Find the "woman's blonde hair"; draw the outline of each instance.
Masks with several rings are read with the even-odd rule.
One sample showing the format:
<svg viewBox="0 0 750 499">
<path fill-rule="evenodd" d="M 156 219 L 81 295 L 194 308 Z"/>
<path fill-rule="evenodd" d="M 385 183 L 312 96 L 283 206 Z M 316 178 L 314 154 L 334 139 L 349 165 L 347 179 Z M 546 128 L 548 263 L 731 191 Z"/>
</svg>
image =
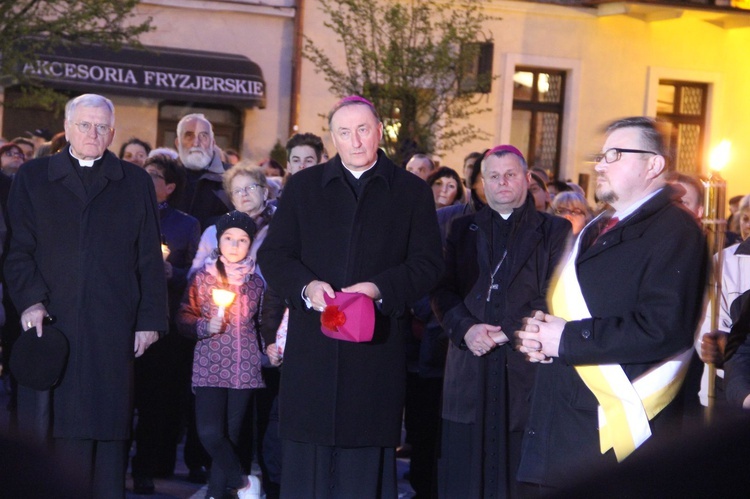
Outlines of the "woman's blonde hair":
<svg viewBox="0 0 750 499">
<path fill-rule="evenodd" d="M 585 215 L 586 222 L 590 221 L 593 217 L 593 213 L 586 200 L 582 195 L 575 191 L 565 191 L 557 194 L 553 200 L 550 207 L 550 211 L 554 214 L 558 208 L 569 208 L 580 209 Z"/>
<path fill-rule="evenodd" d="M 256 164 L 248 160 L 241 160 L 224 173 L 223 178 L 223 187 L 227 195 L 231 198 L 232 194 L 231 189 L 231 185 L 234 178 L 240 175 L 248 176 L 254 179 L 256 183 L 260 185 L 264 188 L 267 188 L 267 183 L 266 178 L 261 168 Z"/>
</svg>

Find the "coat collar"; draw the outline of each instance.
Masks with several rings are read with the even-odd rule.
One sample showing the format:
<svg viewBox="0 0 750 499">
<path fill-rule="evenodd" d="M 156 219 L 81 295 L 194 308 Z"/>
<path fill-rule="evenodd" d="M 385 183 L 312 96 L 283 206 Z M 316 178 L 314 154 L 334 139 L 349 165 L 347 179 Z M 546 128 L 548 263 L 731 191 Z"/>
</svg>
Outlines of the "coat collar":
<svg viewBox="0 0 750 499">
<path fill-rule="evenodd" d="M 590 247 L 579 253 L 578 262 L 582 261 L 594 256 L 607 249 L 629 240 L 640 238 L 650 225 L 649 220 L 652 216 L 679 198 L 679 193 L 672 185 L 666 185 L 665 187 L 624 220 L 619 223 L 599 239 L 594 241 Z M 596 238 L 595 233 L 590 231 L 595 230 L 596 224 L 591 224 L 582 235 L 582 243 Z"/>
<path fill-rule="evenodd" d="M 528 195 L 522 210 L 514 212 L 514 216 L 519 215 L 513 222 L 511 233 L 508 243 L 508 261 L 509 265 L 508 282 L 512 283 L 514 279 L 527 260 L 534 254 L 534 249 L 543 238 L 542 226 L 547 215 L 537 212 L 532 195 Z M 475 222 L 482 232 L 487 244 L 492 244 L 489 238 L 489 228 L 492 223 L 492 217 L 493 211 L 489 206 L 485 206 L 476 213 Z"/>
<path fill-rule="evenodd" d="M 48 176 L 49 181 L 55 181 L 70 175 L 77 176 L 77 173 L 73 170 L 74 166 L 70 160 L 67 147 L 61 152 L 50 157 Z M 111 152 L 107 150 L 102 157 L 102 161 L 98 168 L 101 168 L 102 174 L 105 178 L 112 180 L 121 180 L 124 176 L 122 166 L 119 159 Z"/>
<path fill-rule="evenodd" d="M 514 211 L 513 231 L 515 232 L 519 226 L 523 225 L 531 228 L 536 229 L 544 222 L 544 216 L 537 211 L 532 196 L 527 195 L 524 205 L 524 209 L 520 210 L 520 216 L 516 217 L 519 213 L 518 211 Z M 492 221 L 493 210 L 487 205 L 485 205 L 476 212 L 475 223 L 483 230 L 488 230 Z"/>
<path fill-rule="evenodd" d="M 742 255 L 745 256 L 750 255 L 750 238 L 749 238 L 744 241 L 740 243 L 736 249 L 734 254 L 738 255 Z"/>
<path fill-rule="evenodd" d="M 378 178 L 385 182 L 389 189 L 391 188 L 396 167 L 394 163 L 388 158 L 382 150 L 378 150 L 378 159 L 373 169 L 373 179 Z M 344 175 L 344 167 L 338 154 L 336 156 L 320 166 L 324 169 L 321 178 L 321 184 L 323 188 L 336 179 L 346 182 Z"/>
<path fill-rule="evenodd" d="M 92 185 L 88 194 L 71 160 L 66 148 L 63 151 L 50 157 L 48 172 L 48 179 L 51 181 L 57 181 L 61 180 L 63 185 L 73 192 L 82 202 L 87 203 L 99 194 L 106 186 L 109 181 L 116 181 L 124 178 L 124 174 L 121 162 L 114 154 L 106 150 L 99 165 L 94 168 L 101 168 L 101 176 Z"/>
</svg>

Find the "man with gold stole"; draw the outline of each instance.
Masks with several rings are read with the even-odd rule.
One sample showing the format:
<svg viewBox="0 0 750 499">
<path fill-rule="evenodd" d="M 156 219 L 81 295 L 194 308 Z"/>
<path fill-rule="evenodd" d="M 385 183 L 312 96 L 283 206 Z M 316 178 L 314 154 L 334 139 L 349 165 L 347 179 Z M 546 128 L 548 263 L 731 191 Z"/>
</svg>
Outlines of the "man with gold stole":
<svg viewBox="0 0 750 499">
<path fill-rule="evenodd" d="M 570 483 L 579 474 L 592 471 L 594 467 L 622 461 L 654 434 L 661 435 L 678 430 L 683 400 L 680 392 L 691 354 L 693 338 L 702 310 L 707 252 L 704 236 L 690 213 L 678 205 L 673 188 L 664 177 L 669 169 L 664 141 L 653 119 L 638 117 L 618 120 L 607 126 L 605 143 L 596 159 L 597 197 L 612 207 L 594 220 L 578 236 L 550 291 L 550 314 L 535 312 L 517 333 L 518 347 L 533 362 L 542 362 L 533 392 L 531 413 L 523 444 L 518 480 L 554 489 Z"/>
</svg>

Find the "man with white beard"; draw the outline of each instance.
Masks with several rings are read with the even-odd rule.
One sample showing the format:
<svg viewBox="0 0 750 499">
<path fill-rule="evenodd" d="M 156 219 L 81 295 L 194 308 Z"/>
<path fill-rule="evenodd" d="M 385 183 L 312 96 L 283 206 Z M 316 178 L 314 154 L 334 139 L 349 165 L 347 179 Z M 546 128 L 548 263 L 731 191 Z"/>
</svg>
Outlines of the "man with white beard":
<svg viewBox="0 0 750 499">
<path fill-rule="evenodd" d="M 200 222 L 202 230 L 213 224 L 218 217 L 233 209 L 231 201 L 223 189 L 222 178 L 224 172 L 228 166 L 224 165 L 216 148 L 213 130 L 211 124 L 203 114 L 188 114 L 181 119 L 177 126 L 177 135 L 175 142 L 181 162 L 185 167 L 187 180 L 185 190 L 177 208 L 197 218 Z"/>
</svg>

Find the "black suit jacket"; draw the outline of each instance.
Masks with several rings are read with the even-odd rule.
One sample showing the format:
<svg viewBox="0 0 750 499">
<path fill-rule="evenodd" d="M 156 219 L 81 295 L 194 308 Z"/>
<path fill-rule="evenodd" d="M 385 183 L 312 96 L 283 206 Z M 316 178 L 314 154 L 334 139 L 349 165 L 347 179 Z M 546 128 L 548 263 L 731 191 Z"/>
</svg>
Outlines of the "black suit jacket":
<svg viewBox="0 0 750 499">
<path fill-rule="evenodd" d="M 674 192 L 668 185 L 637 210 L 586 249 L 596 236 L 589 228 L 582 235 L 582 249 L 575 263 L 581 288 L 592 318 L 568 322 L 561 337 L 561 355 L 551 364 L 540 366 L 535 386 L 529 424 L 524 439 L 522 461 L 519 470 L 519 480 L 553 486 L 561 486 L 568 482 L 572 474 L 586 470 L 588 466 L 611 458 L 611 452 L 603 457 L 599 450 L 599 443 L 596 398 L 579 377 L 573 365 L 619 363 L 631 380 L 666 358 L 691 347 L 702 309 L 707 263 L 707 247 L 701 229 L 689 213 L 673 201 Z M 656 435 L 665 425 L 675 422 L 669 418 L 683 397 L 679 396 L 652 421 L 652 429 Z"/>
</svg>

